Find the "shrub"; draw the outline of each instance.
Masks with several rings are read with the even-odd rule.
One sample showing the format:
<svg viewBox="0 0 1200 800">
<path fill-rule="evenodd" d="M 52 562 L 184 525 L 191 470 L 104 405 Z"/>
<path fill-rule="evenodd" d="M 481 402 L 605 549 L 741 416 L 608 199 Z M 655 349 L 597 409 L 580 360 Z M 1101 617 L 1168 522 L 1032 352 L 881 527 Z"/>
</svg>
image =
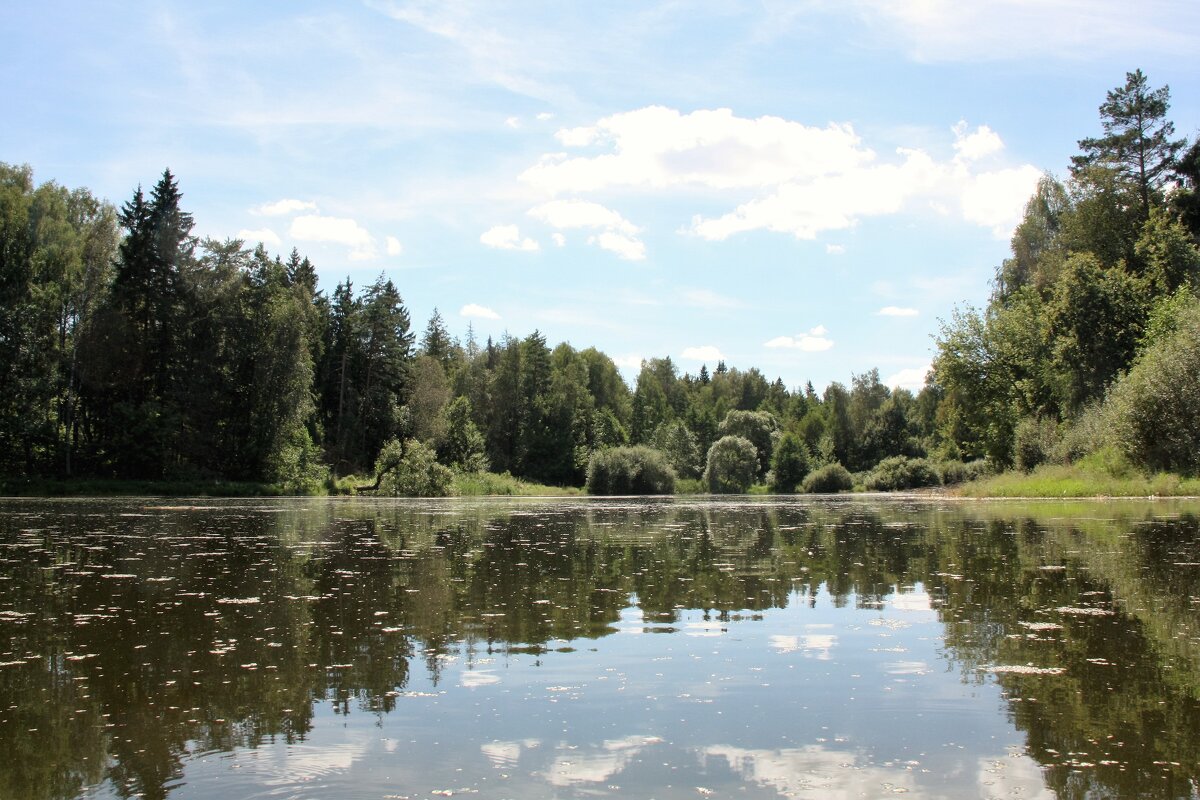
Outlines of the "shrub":
<svg viewBox="0 0 1200 800">
<path fill-rule="evenodd" d="M 1200 303 L 1194 305 L 1179 317 L 1176 329 L 1153 343 L 1112 389 L 1106 403 L 1111 422 L 1111 432 L 1116 445 L 1135 463 L 1151 470 L 1175 471 L 1190 474 L 1200 471 Z"/>
<path fill-rule="evenodd" d="M 780 438 L 772 457 L 772 468 L 769 481 L 772 491 L 779 493 L 788 493 L 795 492 L 809 470 L 808 453 L 805 443 L 795 433 L 787 433 Z"/>
<path fill-rule="evenodd" d="M 958 460 L 950 460 L 939 463 L 936 467 L 942 484 L 948 486 L 972 481 L 985 476 L 991 473 L 990 465 L 986 460 L 980 459 L 964 463 Z"/>
<path fill-rule="evenodd" d="M 420 497 L 449 497 L 453 474 L 449 468 L 437 462 L 435 451 L 416 440 L 409 440 L 402 446 L 398 440 L 392 439 L 384 446 L 377 461 L 376 471 L 379 483 L 378 493 L 393 496 Z"/>
<path fill-rule="evenodd" d="M 1097 450 L 1110 444 L 1109 413 L 1106 407 L 1099 403 L 1094 403 L 1084 409 L 1062 432 L 1056 444 L 1048 454 L 1048 460 L 1060 464 L 1071 464 L 1079 461 Z"/>
<path fill-rule="evenodd" d="M 587 472 L 587 490 L 591 495 L 633 495 L 670 494 L 674 491 L 676 476 L 665 455 L 659 451 L 645 446 L 616 447 L 594 452 L 590 459 Z"/>
<path fill-rule="evenodd" d="M 900 456 L 885 458 L 877 464 L 864 481 L 865 488 L 874 491 L 891 491 L 936 486 L 941 485 L 941 478 L 928 459 Z"/>
<path fill-rule="evenodd" d="M 1055 421 L 1040 417 L 1025 417 L 1018 422 L 1014 431 L 1013 456 L 1016 467 L 1026 472 L 1047 461 L 1058 447 L 1060 439 Z"/>
<path fill-rule="evenodd" d="M 849 471 L 838 462 L 834 462 L 812 472 L 805 478 L 802 484 L 805 493 L 835 493 L 843 491 L 849 491 L 853 486 L 853 479 Z"/>
<path fill-rule="evenodd" d="M 759 454 L 754 444 L 740 436 L 727 435 L 715 442 L 708 451 L 707 464 L 703 479 L 705 485 L 711 493 L 731 494 L 747 492 L 757 475 L 759 463 Z"/>
</svg>

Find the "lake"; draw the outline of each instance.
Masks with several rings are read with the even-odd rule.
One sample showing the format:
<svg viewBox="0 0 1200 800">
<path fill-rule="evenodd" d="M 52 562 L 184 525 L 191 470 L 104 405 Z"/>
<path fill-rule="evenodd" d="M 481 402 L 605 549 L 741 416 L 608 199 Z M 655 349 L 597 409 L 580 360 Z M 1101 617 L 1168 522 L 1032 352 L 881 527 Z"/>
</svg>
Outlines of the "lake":
<svg viewBox="0 0 1200 800">
<path fill-rule="evenodd" d="M 925 798 L 1200 798 L 1200 503 L 1188 501 L 1023 503 L 857 496 L 836 498 L 620 499 L 391 501 L 367 499 L 179 500 L 0 500 L 0 798 L 536 798 L 872 798 L 902 794 Z"/>
</svg>

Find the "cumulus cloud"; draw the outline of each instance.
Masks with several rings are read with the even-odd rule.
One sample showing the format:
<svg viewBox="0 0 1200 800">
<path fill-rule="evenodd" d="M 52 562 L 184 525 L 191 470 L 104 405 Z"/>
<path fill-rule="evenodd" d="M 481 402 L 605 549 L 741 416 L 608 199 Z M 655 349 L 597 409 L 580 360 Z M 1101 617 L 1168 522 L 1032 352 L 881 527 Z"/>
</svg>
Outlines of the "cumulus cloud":
<svg viewBox="0 0 1200 800">
<path fill-rule="evenodd" d="M 551 234 L 551 238 L 555 245 L 559 247 L 563 247 L 566 243 L 566 239 L 564 235 L 560 233 L 556 232 Z"/>
<path fill-rule="evenodd" d="M 350 260 L 361 260 L 373 258 L 377 255 L 374 239 L 369 232 L 352 219 L 326 216 L 314 214 L 296 217 L 291 224 L 289 232 L 292 238 L 302 241 L 341 244 L 350 248 Z"/>
<path fill-rule="evenodd" d="M 281 216 L 298 213 L 304 211 L 317 211 L 316 203 L 294 199 L 281 199 L 281 200 L 261 205 L 251 209 L 251 213 L 262 216 Z"/>
<path fill-rule="evenodd" d="M 636 370 L 640 369 L 643 360 L 643 356 L 639 354 L 626 354 L 612 357 L 614 364 L 621 368 L 629 370 Z"/>
<path fill-rule="evenodd" d="M 511 116 L 505 119 L 505 125 L 512 129 L 516 129 L 520 128 L 521 124 L 520 118 L 515 116 Z"/>
<path fill-rule="evenodd" d="M 645 244 L 636 238 L 619 232 L 609 230 L 588 238 L 588 243 L 597 245 L 602 249 L 615 253 L 619 257 L 626 260 L 641 260 L 645 258 Z"/>
<path fill-rule="evenodd" d="M 940 162 L 922 150 L 901 148 L 896 151 L 897 160 L 890 163 L 876 162 L 809 180 L 783 182 L 773 192 L 740 205 L 734 211 L 715 218 L 694 218 L 692 232 L 705 239 L 723 240 L 735 234 L 757 229 L 792 234 L 796 239 L 811 240 L 824 232 L 851 228 L 863 218 L 894 214 L 926 206 L 948 213 L 958 211 L 964 220 L 990 228 L 997 237 L 1006 237 L 1018 221 L 1024 206 L 1042 172 L 1032 165 L 989 171 L 977 171 L 974 162 L 1000 141 L 989 131 L 981 135 L 979 131 L 957 137 L 963 148 L 955 158 Z"/>
<path fill-rule="evenodd" d="M 588 242 L 615 253 L 621 258 L 629 260 L 640 260 L 645 258 L 645 245 L 637 236 L 640 229 L 617 212 L 598 203 L 582 200 L 551 200 L 529 210 L 529 215 L 555 228 L 562 229 L 600 229 L 601 232 L 588 238 Z"/>
<path fill-rule="evenodd" d="M 682 355 L 682 359 L 706 362 L 717 362 L 723 360 L 723 356 L 717 347 L 709 345 L 684 348 Z"/>
<path fill-rule="evenodd" d="M 554 118 L 554 114 L 549 112 L 539 112 L 536 116 L 537 121 L 546 121 L 550 120 Z"/>
<path fill-rule="evenodd" d="M 530 209 L 529 215 L 558 229 L 585 228 L 604 228 L 628 234 L 638 233 L 638 228 L 616 212 L 596 202 L 580 200 L 554 200 Z"/>
<path fill-rule="evenodd" d="M 866 145 L 848 123 L 813 126 L 772 116 L 742 118 L 727 109 L 701 110 L 685 114 L 670 108 L 654 106 L 607 116 L 590 126 L 558 130 L 555 137 L 568 152 L 548 153 L 521 174 L 521 181 L 550 195 L 579 194 L 615 189 L 634 189 L 649 192 L 709 190 L 742 200 L 727 213 L 694 217 L 689 230 L 701 238 L 718 241 L 743 232 L 765 230 L 789 234 L 798 239 L 813 239 L 822 233 L 850 228 L 864 218 L 937 208 L 1006 236 L 1017 221 L 1042 171 L 1030 165 L 984 167 L 1004 152 L 1004 142 L 992 128 L 960 122 L 951 128 L 954 156 L 938 159 L 921 149 L 901 148 L 882 156 Z M 587 202 L 576 200 L 560 201 L 569 205 Z"/>
<path fill-rule="evenodd" d="M 282 243 L 280 237 L 272 230 L 268 228 L 251 230 L 245 229 L 237 231 L 236 238 L 248 244 L 260 242 L 265 245 L 280 247 Z"/>
<path fill-rule="evenodd" d="M 986 125 L 981 126 L 974 131 L 970 131 L 968 124 L 965 120 L 960 120 L 952 129 L 956 138 L 954 148 L 959 159 L 966 161 L 975 161 L 1003 150 L 1004 145 L 999 136 Z"/>
<path fill-rule="evenodd" d="M 653 188 L 700 186 L 722 189 L 769 186 L 787 180 L 847 170 L 872 158 L 850 126 L 831 124 L 820 129 L 769 115 L 755 119 L 735 117 L 730 109 L 700 110 L 686 114 L 659 105 L 605 117 L 592 126 L 561 130 L 555 135 L 564 147 L 577 148 L 601 143 L 612 151 L 596 156 L 571 157 L 552 153 L 520 175 L 524 182 L 550 193 L 583 192 L 619 186 Z"/>
<path fill-rule="evenodd" d="M 459 311 L 459 315 L 466 318 L 472 318 L 492 320 L 500 320 L 500 315 L 490 308 L 472 303 L 463 306 Z"/>
<path fill-rule="evenodd" d="M 832 255 L 841 255 L 845 253 L 845 247 L 837 244 L 827 244 L 825 248 L 827 254 Z"/>
<path fill-rule="evenodd" d="M 806 333 L 795 336 L 780 336 L 763 343 L 765 347 L 775 349 L 794 349 L 806 352 L 821 352 L 831 349 L 835 343 L 827 337 L 828 331 L 823 325 L 818 325 Z"/>
<path fill-rule="evenodd" d="M 919 315 L 919 311 L 913 308 L 893 306 L 885 306 L 875 313 L 879 316 L 900 317 L 914 317 Z"/>
<path fill-rule="evenodd" d="M 1025 203 L 1032 194 L 1042 173 L 1034 167 L 1026 165 L 1021 167 L 974 175 L 965 180 L 961 190 L 961 208 L 963 216 L 967 220 L 990 228 L 996 238 L 1007 239 L 1019 220 Z"/>
<path fill-rule="evenodd" d="M 931 364 L 927 362 L 920 367 L 902 369 L 887 377 L 883 382 L 887 387 L 905 389 L 915 392 L 919 391 L 924 387 L 926 378 L 931 368 Z"/>
<path fill-rule="evenodd" d="M 386 251 L 389 256 L 397 256 L 403 253 L 403 248 L 401 243 L 395 236 L 386 236 Z"/>
<path fill-rule="evenodd" d="M 522 238 L 517 225 L 499 225 L 491 228 L 482 234 L 479 239 L 483 244 L 497 249 L 531 251 L 535 251 L 540 249 L 537 242 L 529 238 Z"/>
</svg>

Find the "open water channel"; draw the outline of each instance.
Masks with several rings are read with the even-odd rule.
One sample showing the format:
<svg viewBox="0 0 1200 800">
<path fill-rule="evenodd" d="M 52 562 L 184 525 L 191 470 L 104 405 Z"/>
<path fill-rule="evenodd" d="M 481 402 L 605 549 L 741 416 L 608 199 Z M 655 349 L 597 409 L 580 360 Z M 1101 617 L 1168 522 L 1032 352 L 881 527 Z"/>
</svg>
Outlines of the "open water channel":
<svg viewBox="0 0 1200 800">
<path fill-rule="evenodd" d="M 357 499 L 0 501 L 0 798 L 373 798 L 874 798 L 899 794 L 927 798 L 1200 798 L 1200 502 L 993 503 L 858 497 L 831 499 L 519 500 L 383 501 Z"/>
</svg>

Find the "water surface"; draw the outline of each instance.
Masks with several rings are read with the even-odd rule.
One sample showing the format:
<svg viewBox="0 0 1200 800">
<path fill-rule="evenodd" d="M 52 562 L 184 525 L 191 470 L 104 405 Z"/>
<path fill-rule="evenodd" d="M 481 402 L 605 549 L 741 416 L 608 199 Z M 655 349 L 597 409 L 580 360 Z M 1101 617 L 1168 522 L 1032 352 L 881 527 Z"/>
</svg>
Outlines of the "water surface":
<svg viewBox="0 0 1200 800">
<path fill-rule="evenodd" d="M 882 797 L 893 793 L 932 798 L 1200 798 L 1200 505 L 1183 502 L 1023 504 L 860 498 L 751 500 L 537 500 L 487 501 L 255 500 L 0 501 L 0 798 L 423 798 L 464 795 L 494 798 Z"/>
</svg>

